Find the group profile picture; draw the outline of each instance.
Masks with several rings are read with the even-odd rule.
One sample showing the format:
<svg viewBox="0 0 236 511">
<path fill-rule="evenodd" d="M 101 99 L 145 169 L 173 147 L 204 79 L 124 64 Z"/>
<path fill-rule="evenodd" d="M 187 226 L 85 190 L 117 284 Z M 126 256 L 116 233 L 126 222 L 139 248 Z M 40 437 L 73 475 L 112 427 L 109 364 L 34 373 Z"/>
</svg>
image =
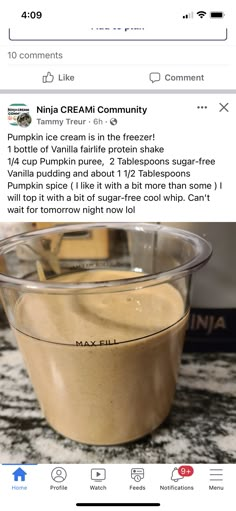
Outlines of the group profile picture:
<svg viewBox="0 0 236 511">
<path fill-rule="evenodd" d="M 32 122 L 32 118 L 29 111 L 29 107 L 25 104 L 21 103 L 14 103 L 8 106 L 8 121 L 11 126 L 18 126 L 23 128 L 28 127 L 31 123 Z"/>
</svg>

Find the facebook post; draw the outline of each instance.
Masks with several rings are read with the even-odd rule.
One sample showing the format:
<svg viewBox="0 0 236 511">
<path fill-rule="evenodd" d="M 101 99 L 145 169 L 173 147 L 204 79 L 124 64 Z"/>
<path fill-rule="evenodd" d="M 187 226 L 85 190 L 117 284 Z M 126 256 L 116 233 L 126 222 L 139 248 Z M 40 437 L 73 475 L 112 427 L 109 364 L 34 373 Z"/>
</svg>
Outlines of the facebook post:
<svg viewBox="0 0 236 511">
<path fill-rule="evenodd" d="M 43 96 L 44 104 L 38 104 L 38 98 L 18 97 L 19 105 L 15 107 L 12 98 L 3 97 L 8 116 L 5 120 L 4 146 L 1 164 L 3 170 L 1 216 L 7 221 L 44 220 L 46 214 L 49 221 L 90 221 L 95 218 L 99 221 L 119 221 L 121 216 L 126 221 L 171 221 L 174 215 L 177 220 L 184 221 L 188 218 L 194 221 L 203 220 L 231 221 L 234 210 L 234 178 L 230 178 L 234 134 L 231 128 L 232 119 L 235 111 L 235 102 L 230 96 L 180 95 L 169 94 L 160 96 L 136 95 L 135 100 L 127 95 L 93 96 L 57 96 L 53 103 L 50 95 Z"/>
<path fill-rule="evenodd" d="M 51 507 L 61 511 L 82 508 L 134 508 L 191 511 L 208 508 L 234 510 L 234 466 L 236 459 L 236 318 L 236 273 L 235 144 L 236 94 L 235 29 L 236 9 L 232 0 L 210 5 L 169 0 L 162 4 L 153 0 L 112 3 L 107 0 L 55 4 L 41 0 L 40 4 L 13 0 L 5 5 L 0 19 L 1 69 L 0 100 L 1 171 L 0 208 L 0 506 L 9 510 L 29 511 Z"/>
</svg>

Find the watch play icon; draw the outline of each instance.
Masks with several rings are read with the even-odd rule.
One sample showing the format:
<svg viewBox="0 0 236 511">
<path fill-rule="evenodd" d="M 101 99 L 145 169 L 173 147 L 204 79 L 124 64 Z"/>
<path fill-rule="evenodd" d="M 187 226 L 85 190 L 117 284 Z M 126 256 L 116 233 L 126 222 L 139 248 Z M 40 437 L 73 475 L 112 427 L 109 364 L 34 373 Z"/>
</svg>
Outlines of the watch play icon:
<svg viewBox="0 0 236 511">
<path fill-rule="evenodd" d="M 91 479 L 98 482 L 102 481 L 106 479 L 106 470 L 102 468 L 95 468 L 91 470 Z"/>
</svg>

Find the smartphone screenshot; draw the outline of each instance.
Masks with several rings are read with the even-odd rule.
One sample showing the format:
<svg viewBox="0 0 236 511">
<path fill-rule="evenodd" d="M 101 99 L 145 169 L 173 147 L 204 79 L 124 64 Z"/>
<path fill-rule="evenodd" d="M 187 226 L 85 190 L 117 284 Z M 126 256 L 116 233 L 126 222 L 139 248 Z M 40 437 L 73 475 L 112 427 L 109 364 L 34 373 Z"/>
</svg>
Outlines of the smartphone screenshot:
<svg viewBox="0 0 236 511">
<path fill-rule="evenodd" d="M 190 2 L 168 0 L 162 5 L 153 0 L 112 3 L 107 0 L 81 2 L 70 0 L 64 4 L 9 0 L 0 19 L 1 202 L 0 249 L 0 504 L 11 511 L 39 509 L 49 505 L 57 510 L 74 509 L 150 508 L 192 510 L 209 508 L 234 510 L 233 487 L 236 456 L 235 410 L 236 334 L 236 234 L 234 148 L 235 143 L 236 91 L 236 7 L 232 1 Z"/>
</svg>

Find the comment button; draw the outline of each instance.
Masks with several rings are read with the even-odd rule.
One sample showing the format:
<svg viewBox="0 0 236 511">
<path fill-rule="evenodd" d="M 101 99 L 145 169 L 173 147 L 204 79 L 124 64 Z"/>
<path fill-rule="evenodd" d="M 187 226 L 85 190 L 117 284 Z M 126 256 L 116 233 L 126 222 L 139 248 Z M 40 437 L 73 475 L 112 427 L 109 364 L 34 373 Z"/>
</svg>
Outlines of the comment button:
<svg viewBox="0 0 236 511">
<path fill-rule="evenodd" d="M 152 83 L 159 82 L 161 79 L 161 74 L 158 72 L 151 72 L 149 75 L 149 79 Z"/>
</svg>

